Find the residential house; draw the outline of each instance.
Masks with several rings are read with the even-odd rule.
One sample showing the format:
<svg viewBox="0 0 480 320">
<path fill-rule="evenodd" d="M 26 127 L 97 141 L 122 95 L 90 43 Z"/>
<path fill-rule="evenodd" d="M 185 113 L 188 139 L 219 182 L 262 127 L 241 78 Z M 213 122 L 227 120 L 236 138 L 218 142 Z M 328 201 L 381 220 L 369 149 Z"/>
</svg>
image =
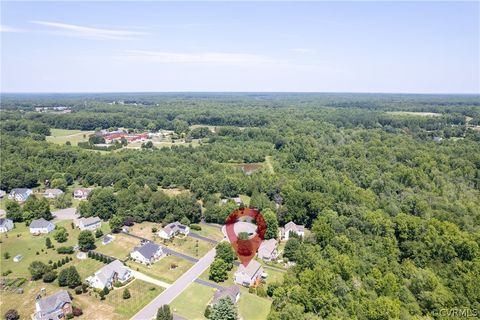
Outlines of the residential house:
<svg viewBox="0 0 480 320">
<path fill-rule="evenodd" d="M 278 243 L 276 239 L 271 239 L 267 240 L 263 240 L 258 250 L 258 256 L 260 259 L 267 260 L 273 260 L 277 259 L 278 255 L 277 248 Z"/>
<path fill-rule="evenodd" d="M 211 305 L 215 305 L 221 299 L 225 297 L 229 297 L 232 301 L 233 303 L 237 303 L 240 297 L 240 290 L 238 286 L 233 285 L 222 289 L 218 289 L 214 294 L 211 304 Z"/>
<path fill-rule="evenodd" d="M 37 300 L 35 304 L 36 308 L 36 311 L 32 318 L 35 320 L 65 320 L 69 314 L 72 314 L 72 303 L 71 298 L 69 294 L 66 290 L 61 290 L 54 294 Z"/>
<path fill-rule="evenodd" d="M 83 218 L 83 217 L 76 220 L 76 226 L 81 230 L 88 230 L 92 231 L 100 228 L 101 226 L 101 219 L 98 217 L 93 217 Z"/>
<path fill-rule="evenodd" d="M 8 197 L 9 199 L 14 200 L 18 202 L 25 202 L 28 198 L 33 192 L 31 189 L 25 188 L 15 188 L 13 189 L 12 189 Z"/>
<path fill-rule="evenodd" d="M 226 205 L 230 199 L 231 200 L 235 202 L 234 203 L 238 206 L 240 206 L 244 203 L 243 202 L 240 197 L 235 197 L 233 198 L 225 199 L 221 199 L 220 202 L 222 205 Z"/>
<path fill-rule="evenodd" d="M 241 285 L 249 287 L 250 286 L 255 286 L 260 283 L 263 272 L 263 268 L 260 263 L 252 259 L 247 266 L 240 264 L 237 270 L 234 275 L 234 282 Z"/>
<path fill-rule="evenodd" d="M 158 245 L 152 242 L 147 242 L 142 245 L 138 247 L 134 248 L 134 250 L 130 253 L 130 257 L 134 260 L 141 263 L 146 264 L 153 264 L 156 260 L 162 256 L 163 252 L 162 248 Z"/>
<path fill-rule="evenodd" d="M 74 190 L 74 199 L 81 200 L 86 200 L 88 196 L 91 192 L 94 189 L 90 188 L 78 188 Z"/>
<path fill-rule="evenodd" d="M 0 218 L 0 233 L 4 233 L 7 232 L 12 229 L 14 225 L 12 220 L 10 219 L 4 218 Z"/>
<path fill-rule="evenodd" d="M 296 234 L 301 237 L 304 237 L 304 226 L 302 225 L 296 225 L 293 221 L 289 221 L 284 227 L 285 228 L 280 228 L 281 239 L 288 240 L 291 232 L 295 233 Z"/>
<path fill-rule="evenodd" d="M 132 276 L 132 271 L 121 262 L 119 260 L 115 260 L 98 270 L 94 275 L 87 278 L 86 281 L 91 287 L 98 289 L 103 289 L 106 287 L 110 289 L 114 286 L 115 282 L 119 281 L 121 283 L 128 281 Z"/>
<path fill-rule="evenodd" d="M 55 226 L 52 222 L 48 221 L 43 218 L 41 218 L 32 221 L 29 226 L 30 230 L 30 233 L 35 234 L 49 233 L 50 232 L 54 230 Z"/>
<path fill-rule="evenodd" d="M 182 224 L 177 221 L 167 225 L 161 230 L 158 232 L 158 236 L 164 239 L 170 239 L 179 233 L 181 234 L 188 235 L 190 228 L 187 226 Z"/>
<path fill-rule="evenodd" d="M 58 189 L 46 189 L 44 193 L 43 194 L 44 197 L 49 199 L 53 199 L 63 194 L 64 192 L 62 190 Z"/>
</svg>

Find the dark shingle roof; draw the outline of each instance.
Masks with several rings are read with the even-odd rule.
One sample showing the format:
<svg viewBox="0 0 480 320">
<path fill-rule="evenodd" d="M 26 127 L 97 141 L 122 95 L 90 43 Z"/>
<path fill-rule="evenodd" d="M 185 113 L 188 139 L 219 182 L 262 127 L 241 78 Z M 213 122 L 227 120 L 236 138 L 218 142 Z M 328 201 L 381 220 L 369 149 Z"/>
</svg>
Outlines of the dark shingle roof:
<svg viewBox="0 0 480 320">
<path fill-rule="evenodd" d="M 143 245 L 134 249 L 134 250 L 138 252 L 143 256 L 148 259 L 149 259 L 153 258 L 154 254 L 160 249 L 160 246 L 152 242 L 148 242 Z"/>
</svg>

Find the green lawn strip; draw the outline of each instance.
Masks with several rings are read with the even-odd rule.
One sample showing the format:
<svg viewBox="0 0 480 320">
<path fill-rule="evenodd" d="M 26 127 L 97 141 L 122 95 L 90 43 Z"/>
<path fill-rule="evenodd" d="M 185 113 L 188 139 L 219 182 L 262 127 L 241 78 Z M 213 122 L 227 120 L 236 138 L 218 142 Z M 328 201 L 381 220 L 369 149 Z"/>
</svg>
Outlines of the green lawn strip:
<svg viewBox="0 0 480 320">
<path fill-rule="evenodd" d="M 272 156 L 267 156 L 266 155 L 265 160 L 266 167 L 271 174 L 272 174 L 276 173 L 274 172 Z"/>
<path fill-rule="evenodd" d="M 152 265 L 150 268 L 142 264 L 131 261 L 128 262 L 127 265 L 134 270 L 141 272 L 151 277 L 168 283 L 172 283 L 180 277 L 184 273 L 194 265 L 190 262 L 184 259 L 174 256 L 166 256 Z M 174 269 L 171 269 L 171 264 L 175 264 L 178 266 Z"/>
<path fill-rule="evenodd" d="M 178 296 L 174 300 L 170 305 L 170 307 L 173 312 L 190 320 L 205 319 L 204 314 L 207 305 L 211 300 L 215 291 L 215 289 L 196 283 L 193 283 Z"/>
<path fill-rule="evenodd" d="M 238 308 L 239 314 L 242 319 L 255 320 L 266 320 L 270 311 L 271 301 L 267 298 L 263 298 L 253 294 L 249 293 L 247 288 L 241 287 L 240 286 L 241 294 L 238 304 Z"/>
<path fill-rule="evenodd" d="M 122 295 L 125 288 L 122 288 L 111 291 L 106 298 L 105 302 L 111 305 L 115 308 L 115 312 L 121 315 L 129 318 L 135 314 L 163 291 L 163 288 L 161 288 L 152 284 L 136 279 L 126 286 L 130 292 L 131 296 L 129 299 L 123 299 Z"/>
<path fill-rule="evenodd" d="M 57 144 L 65 144 L 68 140 L 72 145 L 76 145 L 80 142 L 88 141 L 88 136 L 94 133 L 94 131 L 67 130 L 62 129 L 51 129 L 51 136 L 47 136 L 46 139 L 49 142 Z"/>
</svg>

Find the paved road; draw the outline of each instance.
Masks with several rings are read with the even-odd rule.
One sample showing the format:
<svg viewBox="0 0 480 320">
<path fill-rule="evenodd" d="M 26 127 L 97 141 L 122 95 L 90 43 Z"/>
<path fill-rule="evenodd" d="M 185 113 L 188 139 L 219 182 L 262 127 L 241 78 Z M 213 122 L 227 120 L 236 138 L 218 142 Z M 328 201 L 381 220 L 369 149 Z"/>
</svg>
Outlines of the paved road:
<svg viewBox="0 0 480 320">
<path fill-rule="evenodd" d="M 205 237 L 193 232 L 189 232 L 188 236 L 193 238 L 208 242 L 216 245 L 217 243 L 218 245 L 218 241 Z"/>
<path fill-rule="evenodd" d="M 165 253 L 179 257 L 191 262 L 195 263 L 199 261 L 199 260 L 195 258 L 190 256 L 173 250 L 165 246 L 161 246 L 163 250 Z M 144 241 L 151 241 L 151 240 L 141 237 L 140 236 L 124 232 L 121 232 L 124 234 L 138 239 Z"/>
<path fill-rule="evenodd" d="M 142 280 L 146 282 L 160 286 L 165 288 L 169 288 L 171 285 L 167 283 L 153 278 L 138 271 L 132 269 L 132 275 L 137 279 Z"/>
<path fill-rule="evenodd" d="M 169 288 L 164 291 L 135 315 L 130 319 L 135 320 L 148 320 L 154 318 L 159 307 L 166 304 L 169 304 L 191 284 L 196 279 L 208 268 L 213 261 L 217 250 L 214 248 L 208 252 L 193 266 L 172 284 Z"/>
<path fill-rule="evenodd" d="M 203 280 L 199 278 L 194 281 L 194 282 L 211 288 L 218 289 L 223 289 L 225 288 L 215 283 Z"/>
</svg>

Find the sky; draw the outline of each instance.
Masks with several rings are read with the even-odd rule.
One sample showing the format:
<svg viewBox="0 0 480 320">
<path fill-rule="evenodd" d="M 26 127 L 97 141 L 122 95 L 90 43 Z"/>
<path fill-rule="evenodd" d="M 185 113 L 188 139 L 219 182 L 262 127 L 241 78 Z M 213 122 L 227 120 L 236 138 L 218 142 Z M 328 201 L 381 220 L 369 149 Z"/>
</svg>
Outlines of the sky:
<svg viewBox="0 0 480 320">
<path fill-rule="evenodd" d="M 480 2 L 222 2 L 9 2 L 1 1 L 1 92 L 167 92 L 178 91 L 321 92 L 474 93 L 480 93 Z"/>
</svg>

